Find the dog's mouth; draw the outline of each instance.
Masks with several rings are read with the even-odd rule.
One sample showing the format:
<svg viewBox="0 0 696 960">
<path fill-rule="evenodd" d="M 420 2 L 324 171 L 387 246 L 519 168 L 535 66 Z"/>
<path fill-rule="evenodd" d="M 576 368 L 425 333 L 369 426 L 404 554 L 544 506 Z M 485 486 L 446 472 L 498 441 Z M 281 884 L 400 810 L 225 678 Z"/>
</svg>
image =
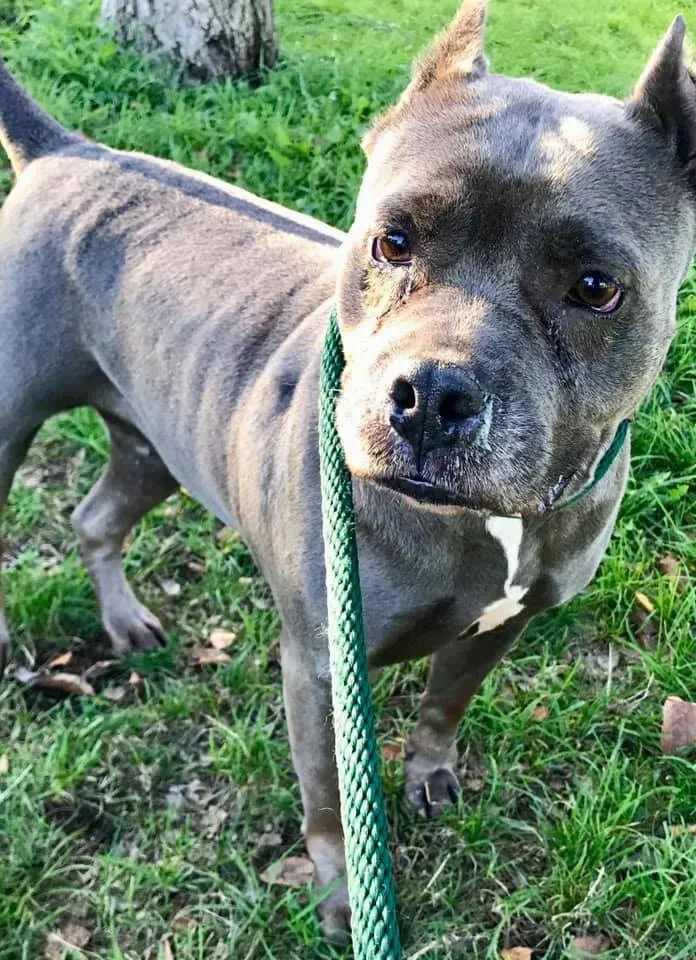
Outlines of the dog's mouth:
<svg viewBox="0 0 696 960">
<path fill-rule="evenodd" d="M 421 504 L 455 507 L 479 513 L 502 515 L 499 507 L 480 498 L 467 497 L 448 487 L 431 482 L 420 477 L 410 477 L 398 476 L 374 478 L 373 482 L 380 486 L 397 492 Z M 571 478 L 559 477 L 558 482 L 549 488 L 546 495 L 534 507 L 508 512 L 512 516 L 537 516 L 552 508 L 564 492 Z"/>
<path fill-rule="evenodd" d="M 491 512 L 480 502 L 474 502 L 447 487 L 433 483 L 422 478 L 397 476 L 393 478 L 381 478 L 374 480 L 378 485 L 395 491 L 420 503 L 435 505 L 459 507 L 484 512 Z"/>
</svg>

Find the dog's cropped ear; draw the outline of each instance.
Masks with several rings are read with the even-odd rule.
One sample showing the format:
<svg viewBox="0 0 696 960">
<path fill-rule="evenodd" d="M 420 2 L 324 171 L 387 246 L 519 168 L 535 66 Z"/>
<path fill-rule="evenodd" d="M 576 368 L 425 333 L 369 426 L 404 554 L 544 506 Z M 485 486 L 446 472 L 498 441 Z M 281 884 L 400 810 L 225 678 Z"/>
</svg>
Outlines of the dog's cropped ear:
<svg viewBox="0 0 696 960">
<path fill-rule="evenodd" d="M 629 104 L 630 112 L 651 124 L 666 138 L 678 159 L 686 168 L 692 182 L 696 185 L 696 77 L 689 67 L 685 43 L 686 26 L 682 17 L 678 15 L 656 50 L 639 80 Z"/>
<path fill-rule="evenodd" d="M 483 50 L 487 0 L 464 0 L 453 21 L 434 41 L 429 49 L 414 65 L 410 82 L 397 104 L 386 112 L 366 133 L 362 142 L 363 149 L 369 156 L 382 131 L 388 128 L 393 118 L 400 116 L 402 108 L 433 84 L 443 80 L 461 80 L 463 84 L 482 78 L 487 73 L 487 62 Z"/>
<path fill-rule="evenodd" d="M 401 100 L 406 100 L 425 89 L 438 80 L 459 79 L 468 82 L 481 78 L 487 71 L 487 63 L 483 50 L 487 0 L 464 0 L 452 23 L 437 37 L 428 51 L 414 66 L 412 79 Z"/>
</svg>

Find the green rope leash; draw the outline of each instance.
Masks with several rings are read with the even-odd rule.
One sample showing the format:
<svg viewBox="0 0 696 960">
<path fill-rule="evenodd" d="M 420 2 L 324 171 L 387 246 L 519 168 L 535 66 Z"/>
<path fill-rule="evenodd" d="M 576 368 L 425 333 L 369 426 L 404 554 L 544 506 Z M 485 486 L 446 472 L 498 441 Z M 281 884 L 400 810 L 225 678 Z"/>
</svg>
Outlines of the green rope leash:
<svg viewBox="0 0 696 960">
<path fill-rule="evenodd" d="M 322 358 L 320 384 L 320 422 L 319 426 L 323 528 L 325 547 L 329 650 L 330 654 L 335 738 L 347 866 L 347 877 L 352 916 L 352 937 L 355 960 L 399 960 L 400 947 L 391 859 L 387 843 L 388 835 L 367 665 L 352 495 L 352 484 L 335 424 L 335 411 L 344 359 L 335 307 L 331 312 Z"/>
<path fill-rule="evenodd" d="M 367 666 L 351 481 L 334 421 L 344 359 L 336 308 L 332 308 L 321 361 L 319 434 L 323 527 L 325 547 L 328 628 L 336 750 L 346 854 L 348 886 L 352 913 L 352 936 L 355 960 L 400 960 L 400 947 L 391 859 L 387 843 L 387 828 Z M 624 420 L 600 462 L 590 483 L 560 507 L 574 504 L 603 478 L 619 455 L 629 431 L 629 421 Z"/>
</svg>

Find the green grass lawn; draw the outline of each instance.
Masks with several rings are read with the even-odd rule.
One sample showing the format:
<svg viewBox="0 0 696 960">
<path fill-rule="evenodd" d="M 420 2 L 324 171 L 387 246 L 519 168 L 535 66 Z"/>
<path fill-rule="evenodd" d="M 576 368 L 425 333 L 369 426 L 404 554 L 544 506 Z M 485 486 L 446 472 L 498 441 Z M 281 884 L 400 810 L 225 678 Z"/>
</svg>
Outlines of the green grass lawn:
<svg viewBox="0 0 696 960">
<path fill-rule="evenodd" d="M 406 958 L 497 957 L 506 946 L 533 946 L 537 958 L 571 957 L 570 941 L 580 934 L 603 934 L 610 957 L 643 960 L 696 958 L 696 832 L 677 828 L 696 823 L 696 752 L 665 758 L 658 747 L 662 702 L 671 693 L 696 701 L 696 506 L 696 276 L 682 292 L 679 333 L 659 383 L 639 413 L 634 433 L 633 475 L 609 553 L 586 595 L 535 623 L 512 656 L 486 681 L 461 730 L 463 796 L 457 810 L 435 823 L 415 821 L 402 798 L 402 774 L 397 760 L 386 761 L 386 783 Z M 266 885 L 260 874 L 282 854 L 301 854 L 299 792 L 292 772 L 282 707 L 277 645 L 278 624 L 265 587 L 242 544 L 182 494 L 149 515 L 133 535 L 127 566 L 140 594 L 167 625 L 171 642 L 166 651 L 130 660 L 96 682 L 98 696 L 62 699 L 6 681 L 0 688 L 0 881 L 0 959 L 33 960 L 44 956 L 47 936 L 74 922 L 92 935 L 81 956 L 116 960 L 327 959 L 341 955 L 319 940 L 310 892 Z M 20 78 L 61 121 L 113 146 L 148 151 L 192 165 L 346 228 L 362 169 L 358 137 L 371 116 L 396 97 L 405 82 L 410 59 L 456 8 L 451 0 L 277 0 L 283 66 L 255 91 L 242 84 L 176 89 L 165 69 L 119 51 L 96 27 L 98 4 L 92 0 L 1 1 L 0 50 Z M 92 414 L 80 411 L 47 424 L 18 480 L 2 525 L 9 555 L 4 580 L 18 663 L 41 662 L 70 649 L 78 666 L 108 656 L 87 578 L 80 565 L 68 515 L 98 475 L 108 451 L 103 431 Z M 538 77 L 562 88 L 625 94 L 675 10 L 664 0 L 496 0 L 491 17 L 489 53 L 496 70 Z M 381 737 L 393 745 L 414 720 L 426 665 L 419 663 L 386 672 L 376 686 Z M 190 667 L 190 651 L 218 626 L 237 632 L 228 665 Z M 665 574 L 659 562 L 667 553 L 677 558 L 690 587 Z M 648 595 L 656 609 L 646 622 L 635 602 L 636 590 Z M 679 4 L 696 31 L 696 7 Z M 0 187 L 11 184 L 5 164 Z"/>
</svg>

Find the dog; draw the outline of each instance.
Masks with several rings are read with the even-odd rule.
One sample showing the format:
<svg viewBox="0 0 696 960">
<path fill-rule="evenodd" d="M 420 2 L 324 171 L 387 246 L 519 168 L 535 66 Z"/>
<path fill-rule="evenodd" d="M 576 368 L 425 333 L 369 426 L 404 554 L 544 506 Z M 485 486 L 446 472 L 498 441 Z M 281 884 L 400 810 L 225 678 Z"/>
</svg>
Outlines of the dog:
<svg viewBox="0 0 696 960">
<path fill-rule="evenodd" d="M 676 18 L 628 100 L 554 92 L 539 83 L 489 74 L 483 47 L 485 4 L 468 0 L 415 69 L 402 98 L 364 136 L 367 164 L 354 223 L 347 235 L 203 175 L 145 155 L 110 150 L 62 128 L 29 98 L 5 70 L 0 78 L 0 126 L 17 179 L 0 215 L 0 508 L 36 431 L 47 417 L 85 403 L 100 412 L 110 432 L 111 456 L 104 475 L 73 515 L 83 557 L 96 587 L 104 626 L 118 654 L 164 644 L 161 623 L 134 597 L 121 568 L 121 548 L 133 523 L 182 485 L 223 522 L 240 531 L 271 587 L 282 622 L 283 689 L 294 763 L 301 789 L 305 843 L 314 863 L 323 932 L 332 940 L 346 939 L 350 921 L 331 720 L 317 440 L 319 359 L 331 304 L 336 303 L 346 359 L 336 422 L 352 476 L 369 662 L 373 668 L 417 657 L 432 657 L 420 718 L 405 744 L 406 793 L 418 813 L 436 816 L 457 796 L 455 735 L 462 713 L 479 684 L 535 614 L 577 595 L 593 577 L 613 529 L 630 465 L 625 426 L 657 377 L 675 329 L 675 302 L 696 246 L 696 82 L 684 50 L 684 20 Z M 8 625 L 0 620 L 0 647 L 9 655 Z"/>
</svg>

